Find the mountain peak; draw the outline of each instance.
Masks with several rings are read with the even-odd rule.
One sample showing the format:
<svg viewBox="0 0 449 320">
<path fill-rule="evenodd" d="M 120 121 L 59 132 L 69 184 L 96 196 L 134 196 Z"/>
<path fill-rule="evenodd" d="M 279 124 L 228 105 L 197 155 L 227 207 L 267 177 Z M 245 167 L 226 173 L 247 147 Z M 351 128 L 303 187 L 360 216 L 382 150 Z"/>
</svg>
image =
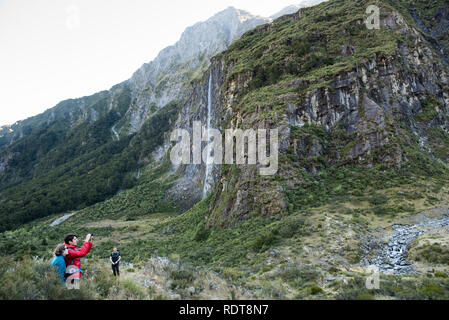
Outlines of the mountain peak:
<svg viewBox="0 0 449 320">
<path fill-rule="evenodd" d="M 253 14 L 245 10 L 239 9 L 232 6 L 230 6 L 225 9 L 217 13 L 206 21 L 206 22 L 211 21 L 218 21 L 229 24 L 242 23 L 248 20 L 255 18 L 258 18 L 267 19 Z"/>
<path fill-rule="evenodd" d="M 328 0 L 304 0 L 299 3 L 290 5 L 284 8 L 278 12 L 269 17 L 274 20 L 284 15 L 296 13 L 299 9 L 311 6 L 312 6 Z"/>
</svg>

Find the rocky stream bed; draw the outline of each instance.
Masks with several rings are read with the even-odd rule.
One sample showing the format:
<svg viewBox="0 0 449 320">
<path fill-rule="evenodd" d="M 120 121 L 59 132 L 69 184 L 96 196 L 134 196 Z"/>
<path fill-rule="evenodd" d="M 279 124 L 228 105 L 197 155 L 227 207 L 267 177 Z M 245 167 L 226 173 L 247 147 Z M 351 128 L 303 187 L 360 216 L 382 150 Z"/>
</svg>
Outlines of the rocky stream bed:
<svg viewBox="0 0 449 320">
<path fill-rule="evenodd" d="M 423 234 L 449 226 L 449 209 L 444 209 L 448 211 L 441 218 L 435 219 L 424 217 L 421 222 L 409 225 L 401 224 L 396 224 L 392 226 L 392 232 L 390 235 L 384 234 L 376 236 L 371 236 L 363 243 L 363 249 L 365 257 L 362 261 L 362 266 L 374 265 L 378 267 L 381 273 L 396 274 L 406 274 L 413 273 L 415 269 L 412 263 L 408 259 L 408 250 L 415 239 Z"/>
</svg>

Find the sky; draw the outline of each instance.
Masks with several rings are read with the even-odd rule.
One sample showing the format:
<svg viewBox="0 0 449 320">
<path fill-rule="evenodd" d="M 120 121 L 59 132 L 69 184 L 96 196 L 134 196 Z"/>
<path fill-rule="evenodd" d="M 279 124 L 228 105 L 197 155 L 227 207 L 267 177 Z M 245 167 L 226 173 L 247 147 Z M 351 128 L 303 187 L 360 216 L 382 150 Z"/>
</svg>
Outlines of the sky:
<svg viewBox="0 0 449 320">
<path fill-rule="evenodd" d="M 165 0 L 161 1 L 147 0 L 0 0 L 0 125 L 12 124 L 17 121 L 36 115 L 54 106 L 60 101 L 90 95 L 103 90 L 108 90 L 114 85 L 130 78 L 143 64 L 152 61 L 162 49 L 177 42 L 186 27 L 205 20 L 230 6 L 246 10 L 256 15 L 269 16 L 292 4 L 298 4 L 300 0 Z"/>
</svg>

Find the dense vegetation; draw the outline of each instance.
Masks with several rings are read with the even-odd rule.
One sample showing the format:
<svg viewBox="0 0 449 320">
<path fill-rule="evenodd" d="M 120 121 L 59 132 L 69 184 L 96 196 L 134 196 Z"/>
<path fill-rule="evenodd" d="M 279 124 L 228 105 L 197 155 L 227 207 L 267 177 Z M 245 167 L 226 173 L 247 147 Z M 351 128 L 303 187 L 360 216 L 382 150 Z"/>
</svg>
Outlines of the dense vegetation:
<svg viewBox="0 0 449 320">
<path fill-rule="evenodd" d="M 252 72 L 253 76 L 249 89 L 253 90 L 274 84 L 280 80 L 299 76 L 303 79 L 311 82 L 319 80 L 325 83 L 322 78 L 330 79 L 340 71 L 347 70 L 366 59 L 372 58 L 373 54 L 386 55 L 393 52 L 398 35 L 390 29 L 372 30 L 367 29 L 364 24 L 366 3 L 362 2 L 355 5 L 349 1 L 327 1 L 319 5 L 319 9 L 309 9 L 301 10 L 300 18 L 297 14 L 280 18 L 269 25 L 265 25 L 248 32 L 238 41 L 231 45 L 223 55 L 230 61 L 236 63 L 229 78 L 241 73 Z M 349 45 L 353 54 L 344 54 L 341 50 Z"/>
<path fill-rule="evenodd" d="M 10 152 L 18 152 L 20 156 L 13 158 L 3 179 L 8 179 L 9 172 L 16 179 L 15 171 L 19 171 L 18 176 L 26 177 L 25 181 L 2 189 L 0 207 L 0 230 L 7 230 L 22 224 L 47 215 L 72 210 L 76 210 L 102 201 L 115 194 L 121 189 L 128 189 L 136 183 L 135 176 L 139 167 L 148 163 L 152 151 L 163 142 L 164 136 L 169 130 L 178 110 L 178 103 L 172 102 L 159 110 L 144 124 L 142 130 L 138 133 L 117 141 L 112 140 L 110 129 L 112 125 L 119 118 L 114 111 L 92 124 L 84 123 L 66 135 L 61 136 L 54 132 L 53 126 L 26 137 L 12 147 Z"/>
<path fill-rule="evenodd" d="M 222 215 L 227 202 L 211 209 L 211 204 L 218 196 L 218 190 L 186 212 L 178 216 L 179 208 L 167 198 L 167 192 L 177 177 L 169 174 L 170 164 L 166 158 L 156 165 L 146 158 L 159 146 L 177 114 L 178 104 L 173 102 L 156 112 L 137 134 L 114 141 L 109 128 L 119 119 L 113 111 L 95 122 L 82 124 L 70 133 L 51 125 L 32 132 L 11 149 L 22 154 L 11 165 L 12 170 L 4 176 L 0 199 L 0 243 L 0 297 L 36 298 L 35 292 L 47 287 L 45 298 L 71 298 L 70 294 L 58 289 L 47 263 L 29 260 L 29 256 L 38 256 L 47 261 L 53 249 L 69 231 L 80 235 L 95 233 L 95 244 L 85 268 L 98 278 L 87 280 L 87 291 L 80 291 L 79 298 L 111 298 L 111 292 L 120 291 L 123 298 L 152 298 L 152 294 L 130 283 L 117 287 L 109 277 L 101 278 L 97 268 L 106 259 L 113 246 L 119 246 L 124 261 L 134 263 L 129 272 L 143 274 L 148 266 L 145 262 L 155 257 L 169 257 L 170 261 L 184 261 L 195 267 L 169 269 L 170 288 L 184 290 L 194 285 L 199 277 L 198 268 L 211 270 L 229 283 L 245 288 L 257 298 L 310 298 L 365 299 L 384 298 L 415 299 L 448 299 L 448 247 L 435 244 L 417 250 L 423 263 L 439 263 L 442 271 L 413 276 L 381 276 L 381 290 L 367 290 L 360 264 L 363 257 L 362 240 L 376 228 L 389 228 L 396 220 L 439 205 L 447 205 L 449 173 L 447 164 L 449 136 L 442 128 L 429 128 L 429 142 L 434 154 L 429 154 L 420 148 L 418 139 L 404 125 L 396 128 L 399 134 L 390 140 L 391 144 L 371 151 L 366 162 L 357 163 L 339 159 L 336 154 L 346 154 L 354 144 L 354 135 L 347 135 L 343 126 L 329 132 L 316 125 L 289 128 L 292 139 L 304 138 L 319 142 L 325 151 L 322 156 L 307 157 L 309 144 L 298 153 L 290 146 L 281 158 L 280 172 L 292 174 L 296 183 L 289 183 L 289 177 L 281 175 L 249 182 L 256 186 L 274 180 L 285 195 L 286 209 L 281 215 L 266 217 L 252 207 L 245 221 L 235 216 L 225 216 L 228 222 L 211 226 L 207 222 L 213 210 Z M 251 73 L 251 80 L 240 96 L 237 105 L 245 113 L 251 113 L 261 104 L 273 109 L 259 113 L 260 119 L 275 119 L 275 113 L 286 106 L 276 98 L 289 93 L 301 94 L 321 86 L 331 87 L 332 77 L 342 71 L 346 71 L 375 54 L 381 57 L 393 54 L 398 41 L 408 41 L 391 30 L 371 31 L 362 26 L 366 4 L 398 5 L 393 1 L 351 1 L 335 0 L 302 11 L 301 19 L 291 15 L 249 32 L 222 54 L 234 66 L 227 83 L 242 74 Z M 419 124 L 435 120 L 438 100 L 429 95 L 421 100 L 423 108 L 415 117 Z M 383 156 L 396 152 L 390 145 L 400 145 L 407 158 L 400 167 L 388 165 L 383 161 Z M 231 179 L 227 201 L 234 203 L 235 182 L 242 172 L 235 166 L 224 166 L 224 174 Z M 64 212 L 77 209 L 77 214 L 59 226 L 49 227 L 49 223 Z M 416 1 L 417 10 L 424 16 L 434 13 L 424 1 Z M 412 23 L 416 23 L 405 5 L 411 1 L 401 1 L 398 7 Z M 120 105 L 125 109 L 130 100 L 124 90 Z M 354 54 L 342 55 L 342 47 L 350 44 Z M 99 109 L 105 108 L 105 100 L 94 101 Z M 142 167 L 142 177 L 136 182 L 135 172 Z M 36 279 L 33 272 L 43 272 L 44 278 Z M 8 271 L 11 265 L 20 271 L 16 274 Z M 266 191 L 262 201 L 271 202 Z M 294 86 L 283 86 L 301 78 Z M 24 278 L 24 285 L 13 285 Z M 440 1 L 429 1 L 433 5 L 441 5 Z M 202 284 L 192 292 L 204 290 Z"/>
</svg>

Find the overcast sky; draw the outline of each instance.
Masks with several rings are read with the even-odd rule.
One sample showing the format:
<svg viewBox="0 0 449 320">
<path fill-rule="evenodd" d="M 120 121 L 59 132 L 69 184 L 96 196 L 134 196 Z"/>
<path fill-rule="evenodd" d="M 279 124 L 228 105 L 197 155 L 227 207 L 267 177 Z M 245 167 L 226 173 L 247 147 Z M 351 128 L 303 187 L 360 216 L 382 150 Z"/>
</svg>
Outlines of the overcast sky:
<svg viewBox="0 0 449 320">
<path fill-rule="evenodd" d="M 158 0 L 0 0 L 0 125 L 11 124 L 15 122 L 40 113 L 63 100 L 92 94 L 99 91 L 108 89 L 114 85 L 127 79 L 144 63 L 153 60 L 160 50 L 175 43 L 180 37 L 185 28 L 197 22 L 206 20 L 216 13 L 230 6 L 246 10 L 258 15 L 269 16 L 289 5 L 301 2 L 297 0 Z"/>
</svg>

